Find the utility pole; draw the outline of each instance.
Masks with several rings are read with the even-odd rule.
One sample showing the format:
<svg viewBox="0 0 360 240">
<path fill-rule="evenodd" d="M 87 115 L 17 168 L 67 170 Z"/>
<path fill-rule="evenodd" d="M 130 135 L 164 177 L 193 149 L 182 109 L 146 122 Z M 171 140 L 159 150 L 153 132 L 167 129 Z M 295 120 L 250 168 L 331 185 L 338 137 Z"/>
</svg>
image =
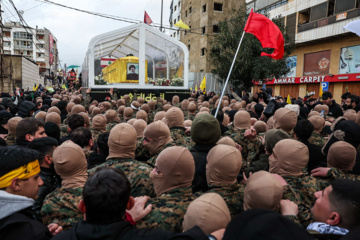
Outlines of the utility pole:
<svg viewBox="0 0 360 240">
<path fill-rule="evenodd" d="M 163 32 L 163 26 L 162 28 L 163 24 L 163 0 L 161 0 L 161 20 L 160 31 Z"/>
</svg>

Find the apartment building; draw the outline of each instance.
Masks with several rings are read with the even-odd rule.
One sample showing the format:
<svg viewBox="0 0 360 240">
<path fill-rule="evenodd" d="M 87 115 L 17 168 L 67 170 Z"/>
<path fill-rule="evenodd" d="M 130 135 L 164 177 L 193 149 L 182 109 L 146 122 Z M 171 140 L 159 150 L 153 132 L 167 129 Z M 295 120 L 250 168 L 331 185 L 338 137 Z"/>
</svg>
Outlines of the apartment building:
<svg viewBox="0 0 360 240">
<path fill-rule="evenodd" d="M 169 34 L 171 38 L 172 37 L 178 40 L 180 40 L 180 32 L 181 34 L 180 28 L 179 28 L 173 25 L 180 20 L 181 20 L 181 0 L 172 0 L 170 6 L 170 15 L 169 19 L 170 27 L 174 29 L 169 30 Z"/>
</svg>

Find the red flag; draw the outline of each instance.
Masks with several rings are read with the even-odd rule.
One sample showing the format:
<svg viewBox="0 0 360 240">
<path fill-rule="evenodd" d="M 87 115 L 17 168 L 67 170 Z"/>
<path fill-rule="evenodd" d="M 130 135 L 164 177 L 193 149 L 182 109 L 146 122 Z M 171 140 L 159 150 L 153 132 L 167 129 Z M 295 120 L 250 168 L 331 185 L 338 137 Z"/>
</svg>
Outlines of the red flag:
<svg viewBox="0 0 360 240">
<path fill-rule="evenodd" d="M 263 48 L 273 48 L 274 50 L 273 54 L 268 54 L 264 52 L 261 53 L 261 56 L 266 56 L 270 57 L 274 59 L 282 59 L 284 54 L 284 38 L 280 30 L 277 25 L 273 23 L 273 22 L 262 14 L 254 13 L 252 9 L 247 21 L 244 31 L 253 34 L 260 41 Z"/>
<path fill-rule="evenodd" d="M 145 10 L 144 17 L 144 23 L 145 23 L 149 25 L 153 23 L 151 19 Z"/>
</svg>

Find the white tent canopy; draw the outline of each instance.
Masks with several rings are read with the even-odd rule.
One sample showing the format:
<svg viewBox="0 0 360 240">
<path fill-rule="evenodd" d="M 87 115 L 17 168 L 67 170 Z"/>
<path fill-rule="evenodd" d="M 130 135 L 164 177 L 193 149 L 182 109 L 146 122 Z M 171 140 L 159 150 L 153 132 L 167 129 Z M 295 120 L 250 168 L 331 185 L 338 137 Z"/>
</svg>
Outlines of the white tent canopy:
<svg viewBox="0 0 360 240">
<path fill-rule="evenodd" d="M 189 54 L 186 46 L 182 43 L 161 32 L 157 29 L 142 23 L 140 23 L 109 32 L 96 36 L 90 41 L 87 53 L 82 67 L 83 71 L 82 77 L 84 86 L 95 88 L 113 87 L 118 88 L 162 89 L 188 89 L 188 80 Z M 107 85 L 95 85 L 95 77 L 101 74 L 100 60 L 103 58 L 112 58 L 119 59 L 127 56 L 132 55 L 139 58 L 139 83 L 115 83 Z M 184 82 L 183 86 L 154 86 L 150 80 L 166 79 L 171 81 L 177 77 L 182 77 Z M 146 70 L 149 79 L 149 83 L 145 82 Z M 148 68 L 146 68 L 146 60 Z"/>
</svg>

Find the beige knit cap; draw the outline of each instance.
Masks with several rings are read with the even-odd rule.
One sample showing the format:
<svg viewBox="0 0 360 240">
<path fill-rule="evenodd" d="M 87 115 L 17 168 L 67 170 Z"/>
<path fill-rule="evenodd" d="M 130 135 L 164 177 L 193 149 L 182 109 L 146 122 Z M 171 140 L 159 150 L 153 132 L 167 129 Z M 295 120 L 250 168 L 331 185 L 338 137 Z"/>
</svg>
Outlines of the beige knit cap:
<svg viewBox="0 0 360 240">
<path fill-rule="evenodd" d="M 92 114 L 93 109 L 97 106 L 94 105 L 91 105 L 89 108 L 89 113 Z"/>
<path fill-rule="evenodd" d="M 274 116 L 274 128 L 279 129 L 279 128 L 285 130 L 286 132 L 290 132 L 293 130 L 297 123 L 297 116 L 295 112 L 289 109 L 283 108 L 279 108 L 281 109 L 276 110 Z"/>
<path fill-rule="evenodd" d="M 118 103 L 116 105 L 118 109 L 119 107 L 125 105 L 125 100 L 124 99 L 120 99 L 116 102 Z"/>
<path fill-rule="evenodd" d="M 229 118 L 228 114 L 225 113 L 224 115 L 222 124 L 225 126 L 228 126 L 230 122 L 230 118 Z"/>
<path fill-rule="evenodd" d="M 10 119 L 9 119 L 7 124 L 8 128 L 8 133 L 11 134 L 16 134 L 16 130 L 18 123 L 23 119 L 20 117 L 14 117 Z"/>
<path fill-rule="evenodd" d="M 92 127 L 93 129 L 104 130 L 106 129 L 106 124 L 107 120 L 105 116 L 101 114 L 98 114 L 94 116 L 92 120 Z"/>
<path fill-rule="evenodd" d="M 235 130 L 240 129 L 249 129 L 251 126 L 251 119 L 250 115 L 247 111 L 243 110 L 241 110 L 237 112 L 234 117 L 234 128 Z"/>
<path fill-rule="evenodd" d="M 105 116 L 107 120 L 107 123 L 109 123 L 113 121 L 121 122 L 120 121 L 120 120 L 118 116 L 116 111 L 112 109 L 110 109 L 106 111 Z"/>
<path fill-rule="evenodd" d="M 135 118 L 133 118 L 127 121 L 128 124 L 133 125 L 133 123 L 138 119 Z"/>
<path fill-rule="evenodd" d="M 181 103 L 181 109 L 183 110 L 187 110 L 188 109 L 189 101 L 190 100 L 184 99 Z"/>
<path fill-rule="evenodd" d="M 140 105 L 144 104 L 144 99 L 140 97 L 136 99 L 138 100 L 136 101 L 138 101 Z"/>
<path fill-rule="evenodd" d="M 39 111 L 35 116 L 35 118 L 37 118 L 41 119 L 45 121 L 45 120 L 47 113 L 43 111 Z"/>
<path fill-rule="evenodd" d="M 228 145 L 218 144 L 210 150 L 207 156 L 206 177 L 208 185 L 213 185 L 232 184 L 236 183 L 238 174 L 239 174 L 242 164 L 242 156 L 240 152 L 237 148 L 232 147 Z"/>
<path fill-rule="evenodd" d="M 166 112 L 165 117 L 165 122 L 168 126 L 169 128 L 176 127 L 184 127 L 184 115 L 181 109 L 177 107 L 172 107 Z"/>
<path fill-rule="evenodd" d="M 68 140 L 55 149 L 53 155 L 53 160 L 56 173 L 61 177 L 62 181 L 62 189 L 69 188 L 82 188 L 86 182 L 88 174 L 87 173 L 87 161 L 82 148 L 78 145 L 74 143 L 70 140 Z"/>
<path fill-rule="evenodd" d="M 147 113 L 143 110 L 139 110 L 136 114 L 136 119 L 141 119 L 145 121 L 146 123 L 147 121 Z"/>
<path fill-rule="evenodd" d="M 244 195 L 244 211 L 256 208 L 260 208 L 267 209 L 275 211 L 279 209 L 280 201 L 283 196 L 283 188 L 281 184 L 271 173 L 264 171 L 259 171 L 254 173 L 249 177 L 245 188 Z"/>
<path fill-rule="evenodd" d="M 51 113 L 54 112 L 59 114 L 60 116 L 61 112 L 60 109 L 58 107 L 54 106 L 55 107 L 50 107 L 47 112 L 47 113 Z"/>
<path fill-rule="evenodd" d="M 180 100 L 179 96 L 175 95 L 172 97 L 172 105 L 173 105 L 177 104 Z"/>
<path fill-rule="evenodd" d="M 184 127 L 191 127 L 192 123 L 192 120 L 185 120 L 184 123 Z"/>
<path fill-rule="evenodd" d="M 316 111 L 312 111 L 308 114 L 308 118 L 309 118 L 313 116 L 320 116 L 320 113 Z"/>
<path fill-rule="evenodd" d="M 61 99 L 53 99 L 51 103 L 51 107 L 55 106 L 60 100 Z"/>
<path fill-rule="evenodd" d="M 169 128 L 164 122 L 160 121 L 155 121 L 148 125 L 145 129 L 143 135 L 147 138 L 152 140 L 150 142 L 146 144 L 146 147 L 149 151 L 152 156 L 159 153 L 160 149 L 166 144 L 172 141 L 171 137 L 170 136 L 170 132 Z"/>
<path fill-rule="evenodd" d="M 157 112 L 154 117 L 154 121 L 159 121 L 160 119 L 160 121 L 164 118 L 166 113 L 164 112 L 166 111 L 159 111 L 161 112 Z"/>
<path fill-rule="evenodd" d="M 291 139 L 283 139 L 277 143 L 273 149 L 273 154 L 269 158 L 269 172 L 278 174 L 282 176 L 299 176 L 303 175 L 302 170 L 307 166 L 309 159 L 309 151 L 306 145 L 298 141 Z"/>
<path fill-rule="evenodd" d="M 320 133 L 324 127 L 325 125 L 325 119 L 323 118 L 319 115 L 320 116 L 316 115 L 314 115 L 308 118 L 308 119 L 312 124 L 314 127 L 314 132 L 316 133 Z"/>
<path fill-rule="evenodd" d="M 109 150 L 109 154 L 107 158 L 107 159 L 114 158 L 132 158 L 132 160 L 135 156 L 135 154 L 137 139 L 137 134 L 135 128 L 130 125 L 126 123 L 122 123 L 116 125 L 111 129 L 108 141 Z"/>
<path fill-rule="evenodd" d="M 239 102 L 235 102 L 233 109 L 237 111 L 241 108 L 242 108 L 242 104 Z"/>
<path fill-rule="evenodd" d="M 230 146 L 236 148 L 236 144 L 233 139 L 227 136 L 223 137 L 219 140 L 218 141 L 216 144 L 218 145 L 221 144 Z"/>
<path fill-rule="evenodd" d="M 55 112 L 50 112 L 52 113 L 49 113 L 46 115 L 45 122 L 52 122 L 59 126 L 60 127 L 61 122 L 61 118 L 59 114 Z"/>
<path fill-rule="evenodd" d="M 351 109 L 347 110 L 346 110 L 343 115 L 343 117 L 344 117 L 348 120 L 355 122 L 357 122 L 357 114 L 355 110 Z"/>
<path fill-rule="evenodd" d="M 315 106 L 314 109 L 316 111 L 320 113 L 324 110 L 325 115 L 327 115 L 329 112 L 329 107 L 327 105 L 323 105 L 319 104 Z"/>
<path fill-rule="evenodd" d="M 255 118 L 251 118 L 251 126 L 255 126 L 254 125 L 257 121 L 257 119 Z"/>
<path fill-rule="evenodd" d="M 83 108 L 85 107 L 79 104 L 78 104 L 74 106 L 73 106 L 71 110 L 71 114 L 79 114 L 81 112 L 86 112 L 85 108 Z"/>
<path fill-rule="evenodd" d="M 189 113 L 194 114 L 196 113 L 196 105 L 193 103 L 189 103 L 188 107 L 188 111 Z"/>
<path fill-rule="evenodd" d="M 118 114 L 122 116 L 125 108 L 127 107 L 125 105 L 121 105 L 118 109 Z"/>
<path fill-rule="evenodd" d="M 76 104 L 81 104 L 81 98 L 78 96 L 73 98 L 73 102 Z"/>
<path fill-rule="evenodd" d="M 133 109 L 130 107 L 126 107 L 124 110 L 123 115 L 124 119 L 131 119 L 133 114 Z"/>
<path fill-rule="evenodd" d="M 151 110 L 154 110 L 156 105 L 156 102 L 154 100 L 150 100 L 149 102 L 148 100 L 148 104 Z"/>
<path fill-rule="evenodd" d="M 267 121 L 266 125 L 267 123 L 267 131 L 274 128 L 274 124 L 273 119 L 275 117 L 271 116 Z"/>
<path fill-rule="evenodd" d="M 92 115 L 94 116 L 102 113 L 101 109 L 97 107 L 95 107 L 92 111 Z"/>
<path fill-rule="evenodd" d="M 215 193 L 207 193 L 197 198 L 191 202 L 186 211 L 182 225 L 185 232 L 197 225 L 206 235 L 210 234 L 215 231 L 223 228 L 225 229 L 231 219 L 230 212 L 225 201 L 219 194 Z"/>
<path fill-rule="evenodd" d="M 150 108 L 148 104 L 142 104 L 141 106 L 141 110 L 145 111 L 147 114 L 150 112 Z"/>
<path fill-rule="evenodd" d="M 99 104 L 97 100 L 93 100 L 91 104 L 96 106 L 97 107 L 98 107 L 98 103 Z"/>
<path fill-rule="evenodd" d="M 209 110 L 210 106 L 210 105 L 208 101 L 204 101 L 202 104 L 202 106 L 208 108 Z"/>
<path fill-rule="evenodd" d="M 143 133 L 147 125 L 147 123 L 142 119 L 137 119 L 137 121 L 136 119 L 132 125 L 135 129 L 137 134 L 137 138 L 141 138 L 143 137 Z"/>
<path fill-rule="evenodd" d="M 112 105 L 110 102 L 106 101 L 99 103 L 103 106 L 104 110 L 103 111 L 105 112 L 110 109 L 111 109 Z"/>
<path fill-rule="evenodd" d="M 255 129 L 257 133 L 263 133 L 267 131 L 267 124 L 265 122 L 261 121 L 257 121 L 254 125 L 254 129 Z"/>
<path fill-rule="evenodd" d="M 133 101 L 131 104 L 131 108 L 135 110 L 138 110 L 140 107 L 140 103 L 137 101 Z"/>
<path fill-rule="evenodd" d="M 155 165 L 160 174 L 156 174 L 153 172 L 154 170 L 150 173 L 150 177 L 153 183 L 155 192 L 157 196 L 160 196 L 168 191 L 179 188 L 191 187 L 195 172 L 195 162 L 193 156 L 187 148 L 178 146 L 170 147 L 165 149 L 160 153 L 156 159 Z"/>
<path fill-rule="evenodd" d="M 169 104 L 165 104 L 163 107 L 163 110 L 166 112 L 173 106 Z"/>
<path fill-rule="evenodd" d="M 355 165 L 357 152 L 355 148 L 350 144 L 344 141 L 337 141 L 330 146 L 327 156 L 327 163 L 328 167 L 336 168 L 343 171 L 348 172 L 346 171 L 351 171 Z"/>
<path fill-rule="evenodd" d="M 210 111 L 208 107 L 203 107 L 205 106 L 201 107 L 199 111 L 202 112 L 206 112 L 210 113 Z"/>
<path fill-rule="evenodd" d="M 130 102 L 130 96 L 127 94 L 123 96 L 123 98 L 126 102 Z"/>
<path fill-rule="evenodd" d="M 84 120 L 85 127 L 88 128 L 90 127 L 90 119 L 87 113 L 83 112 L 82 112 L 78 114 L 82 116 L 83 116 Z"/>
</svg>

